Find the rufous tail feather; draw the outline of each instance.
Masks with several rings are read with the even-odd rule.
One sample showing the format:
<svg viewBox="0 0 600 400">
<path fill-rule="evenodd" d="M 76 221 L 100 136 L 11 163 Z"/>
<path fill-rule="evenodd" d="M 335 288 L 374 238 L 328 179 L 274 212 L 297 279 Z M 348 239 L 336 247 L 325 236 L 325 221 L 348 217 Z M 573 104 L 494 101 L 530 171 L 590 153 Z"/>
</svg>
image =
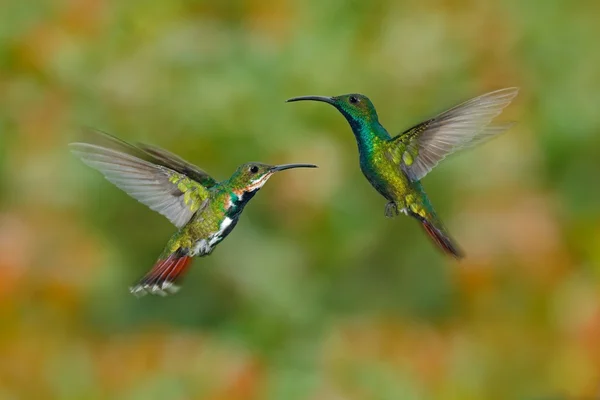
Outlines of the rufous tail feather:
<svg viewBox="0 0 600 400">
<path fill-rule="evenodd" d="M 183 256 L 177 253 L 173 253 L 165 259 L 159 259 L 148 273 L 134 286 L 130 288 L 130 292 L 137 296 L 142 296 L 146 294 L 155 294 L 163 296 L 175 293 L 179 288 L 175 283 L 183 276 L 193 258 L 188 256 Z"/>
<path fill-rule="evenodd" d="M 426 219 L 420 219 L 423 227 L 426 232 L 435 244 L 446 253 L 456 258 L 456 259 L 460 259 L 464 257 L 464 253 L 462 251 L 443 229 L 437 227 L 430 221 Z"/>
</svg>

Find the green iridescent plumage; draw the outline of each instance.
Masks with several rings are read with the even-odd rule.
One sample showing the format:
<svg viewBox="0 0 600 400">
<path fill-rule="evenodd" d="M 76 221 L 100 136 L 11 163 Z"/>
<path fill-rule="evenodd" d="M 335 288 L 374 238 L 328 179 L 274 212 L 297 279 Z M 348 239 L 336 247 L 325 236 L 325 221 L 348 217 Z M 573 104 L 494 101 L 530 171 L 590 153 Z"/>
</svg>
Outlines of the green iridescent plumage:
<svg viewBox="0 0 600 400">
<path fill-rule="evenodd" d="M 342 113 L 350 125 L 357 141 L 361 170 L 375 189 L 388 200 L 384 214 L 390 218 L 402 212 L 419 220 L 426 231 L 438 246 L 448 253 L 458 258 L 463 256 L 462 252 L 448 234 L 441 221 L 437 216 L 420 182 L 438 163 L 448 155 L 460 149 L 478 144 L 508 129 L 512 124 L 491 124 L 492 120 L 507 106 L 518 93 L 518 88 L 507 88 L 476 97 L 411 128 L 393 138 L 380 123 L 374 106 L 366 96 L 359 94 L 350 94 L 332 97 L 316 96 L 305 96 L 293 98 L 287 101 L 309 100 L 325 102 L 332 105 Z"/>
<path fill-rule="evenodd" d="M 193 257 L 207 255 L 233 230 L 245 206 L 274 173 L 287 169 L 304 167 L 315 168 L 313 164 L 289 164 L 276 166 L 258 163 L 250 163 L 240 166 L 228 180 L 218 182 L 204 171 L 166 150 L 143 144 L 134 146 L 112 136 L 98 131 L 89 130 L 85 141 L 70 144 L 72 152 L 88 165 L 98 170 L 111 182 L 131 196 L 169 219 L 179 230 L 173 235 L 153 268 L 138 284 L 131 288 L 131 292 L 137 295 L 149 293 L 163 295 L 176 291 L 178 287 L 174 283 L 182 276 Z"/>
</svg>

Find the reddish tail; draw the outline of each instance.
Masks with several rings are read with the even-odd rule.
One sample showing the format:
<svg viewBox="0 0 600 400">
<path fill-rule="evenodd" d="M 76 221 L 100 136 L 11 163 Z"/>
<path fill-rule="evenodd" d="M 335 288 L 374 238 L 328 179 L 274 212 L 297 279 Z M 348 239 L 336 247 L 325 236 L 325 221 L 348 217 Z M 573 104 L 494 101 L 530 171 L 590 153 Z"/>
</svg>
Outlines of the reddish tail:
<svg viewBox="0 0 600 400">
<path fill-rule="evenodd" d="M 443 228 L 436 227 L 432 222 L 426 219 L 420 219 L 423 227 L 434 243 L 446 253 L 458 259 L 463 258 L 464 254 L 444 230 Z"/>
<path fill-rule="evenodd" d="M 182 277 L 192 260 L 192 257 L 184 256 L 175 253 L 164 259 L 159 259 L 150 271 L 134 286 L 130 288 L 130 292 L 137 296 L 142 296 L 146 294 L 157 294 L 163 296 L 175 293 L 180 288 L 175 284 L 178 279 Z"/>
</svg>

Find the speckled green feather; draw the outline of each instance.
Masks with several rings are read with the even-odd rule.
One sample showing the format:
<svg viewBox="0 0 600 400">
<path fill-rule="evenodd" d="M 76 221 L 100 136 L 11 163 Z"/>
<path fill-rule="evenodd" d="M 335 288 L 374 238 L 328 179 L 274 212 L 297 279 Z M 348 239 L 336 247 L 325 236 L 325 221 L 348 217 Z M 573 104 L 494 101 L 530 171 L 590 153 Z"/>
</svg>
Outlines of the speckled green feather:
<svg viewBox="0 0 600 400">
<path fill-rule="evenodd" d="M 505 108 L 518 93 L 518 88 L 506 88 L 474 98 L 411 128 L 393 138 L 380 123 L 376 110 L 372 103 L 366 96 L 359 94 L 350 94 L 332 97 L 314 96 L 295 97 L 287 101 L 311 100 L 325 102 L 332 105 L 341 112 L 349 123 L 355 136 L 358 147 L 360 165 L 362 172 L 376 190 L 388 200 L 385 215 L 391 217 L 402 212 L 419 220 L 427 232 L 438 246 L 448 253 L 458 258 L 462 257 L 462 252 L 448 234 L 441 221 L 437 216 L 421 184 L 420 180 L 446 156 L 462 148 L 472 146 L 505 131 L 511 124 L 491 124 L 492 120 Z"/>
</svg>

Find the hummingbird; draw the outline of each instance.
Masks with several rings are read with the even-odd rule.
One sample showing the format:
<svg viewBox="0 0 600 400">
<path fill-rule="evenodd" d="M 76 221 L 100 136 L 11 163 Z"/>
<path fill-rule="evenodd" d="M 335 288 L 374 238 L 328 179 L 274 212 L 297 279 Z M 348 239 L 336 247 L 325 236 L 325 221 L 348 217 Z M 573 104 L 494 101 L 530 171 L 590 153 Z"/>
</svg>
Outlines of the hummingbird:
<svg viewBox="0 0 600 400">
<path fill-rule="evenodd" d="M 222 240 L 234 229 L 245 206 L 275 173 L 293 168 L 317 168 L 312 164 L 292 164 L 274 165 L 252 162 L 240 165 L 229 179 L 217 181 L 205 171 L 164 149 L 146 144 L 132 145 L 104 132 L 89 130 L 91 140 L 69 143 L 71 151 L 89 166 L 101 172 L 105 178 L 135 199 L 166 217 L 179 229 L 171 238 L 151 270 L 129 289 L 136 296 L 152 294 L 165 296 L 176 292 L 179 288 L 178 283 L 188 268 L 193 258 L 209 255 Z"/>
<path fill-rule="evenodd" d="M 518 92 L 518 88 L 505 88 L 476 97 L 416 125 L 393 137 L 388 132 L 379 121 L 378 115 L 372 102 L 367 96 L 356 93 L 331 97 L 319 96 L 304 96 L 291 98 L 286 102 L 305 101 L 316 101 L 328 103 L 334 107 L 345 117 L 353 132 L 358 146 L 360 168 L 370 183 L 387 201 L 384 214 L 389 219 L 402 213 L 417 219 L 431 239 L 443 252 L 458 259 L 464 257 L 464 253 L 452 238 L 437 215 L 422 186 L 421 181 L 439 162 L 452 153 L 464 148 L 474 146 L 507 130 L 513 123 L 492 124 L 492 120 L 511 102 Z"/>
</svg>

